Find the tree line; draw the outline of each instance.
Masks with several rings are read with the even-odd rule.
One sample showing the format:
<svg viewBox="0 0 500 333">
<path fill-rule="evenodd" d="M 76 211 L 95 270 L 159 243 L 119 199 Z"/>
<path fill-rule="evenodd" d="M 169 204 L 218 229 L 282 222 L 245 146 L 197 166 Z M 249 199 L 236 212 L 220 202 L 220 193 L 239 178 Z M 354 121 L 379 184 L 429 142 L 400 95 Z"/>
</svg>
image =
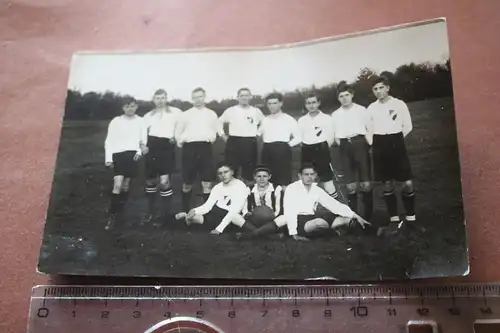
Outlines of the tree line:
<svg viewBox="0 0 500 333">
<path fill-rule="evenodd" d="M 393 72 L 386 71 L 378 73 L 369 68 L 361 69 L 355 80 L 347 83 L 352 85 L 355 91 L 354 102 L 366 106 L 375 100 L 371 87 L 372 79 L 379 75 L 387 76 L 391 83 L 391 94 L 407 102 L 411 102 L 437 98 L 452 97 L 453 93 L 450 60 L 443 64 L 422 63 L 418 64 L 412 63 L 400 66 Z M 83 94 L 74 90 L 68 90 L 65 109 L 65 120 L 108 120 L 121 114 L 122 95 L 108 91 L 103 93 L 95 92 L 88 92 Z M 330 113 L 340 106 L 336 94 L 336 90 L 339 82 L 320 87 L 314 86 L 284 93 L 284 111 L 296 117 L 304 113 L 304 95 L 313 90 L 320 95 L 322 105 L 321 109 L 326 113 Z M 225 109 L 238 103 L 236 99 L 225 99 L 221 100 L 208 100 L 207 107 L 213 110 L 220 116 Z M 138 114 L 143 115 L 154 107 L 152 101 L 138 100 Z M 168 103 L 182 110 L 188 110 L 193 105 L 188 101 L 173 99 Z M 264 113 L 268 114 L 264 100 L 265 96 L 255 95 L 252 100 L 252 104 L 262 109 Z"/>
</svg>

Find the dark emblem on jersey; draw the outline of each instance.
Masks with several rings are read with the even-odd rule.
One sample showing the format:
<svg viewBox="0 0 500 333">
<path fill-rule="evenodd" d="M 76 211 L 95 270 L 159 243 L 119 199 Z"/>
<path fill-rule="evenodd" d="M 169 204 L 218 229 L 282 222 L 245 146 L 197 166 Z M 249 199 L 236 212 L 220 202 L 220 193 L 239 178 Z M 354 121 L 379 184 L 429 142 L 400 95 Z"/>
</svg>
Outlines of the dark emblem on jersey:
<svg viewBox="0 0 500 333">
<path fill-rule="evenodd" d="M 223 200 L 225 204 L 225 205 L 229 206 L 231 204 L 231 200 L 229 196 L 224 196 Z"/>
<path fill-rule="evenodd" d="M 314 129 L 316 133 L 316 136 L 319 137 L 321 136 L 322 132 L 322 128 L 321 128 L 317 126 L 315 126 Z"/>
<path fill-rule="evenodd" d="M 397 118 L 397 114 L 395 110 L 389 110 L 389 114 L 391 117 L 394 122 Z"/>
<path fill-rule="evenodd" d="M 253 124 L 254 122 L 254 121 L 253 117 L 247 116 L 247 120 L 251 123 L 249 124 Z"/>
</svg>

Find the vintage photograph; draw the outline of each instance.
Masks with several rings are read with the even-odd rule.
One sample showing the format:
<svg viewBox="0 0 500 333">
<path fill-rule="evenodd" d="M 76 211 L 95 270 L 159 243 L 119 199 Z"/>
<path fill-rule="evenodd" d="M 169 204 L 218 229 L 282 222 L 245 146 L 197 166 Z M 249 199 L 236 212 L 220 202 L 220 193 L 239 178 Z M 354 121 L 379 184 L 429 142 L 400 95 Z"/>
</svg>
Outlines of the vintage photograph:
<svg viewBox="0 0 500 333">
<path fill-rule="evenodd" d="M 72 60 L 61 135 L 38 267 L 39 271 L 46 274 L 210 278 L 367 281 L 468 275 L 469 267 L 449 48 L 446 19 L 437 19 L 293 44 L 253 48 L 104 52 L 78 52 Z"/>
</svg>

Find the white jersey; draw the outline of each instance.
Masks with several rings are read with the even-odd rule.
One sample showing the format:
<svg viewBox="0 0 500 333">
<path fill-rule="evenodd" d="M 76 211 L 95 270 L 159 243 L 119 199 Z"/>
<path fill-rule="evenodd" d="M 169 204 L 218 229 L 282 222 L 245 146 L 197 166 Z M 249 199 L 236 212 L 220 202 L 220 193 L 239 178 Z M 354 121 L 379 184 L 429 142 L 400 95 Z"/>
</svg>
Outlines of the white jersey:
<svg viewBox="0 0 500 333">
<path fill-rule="evenodd" d="M 332 113 L 331 117 L 334 134 L 336 139 L 344 139 L 353 137 L 359 135 L 367 135 L 369 131 L 370 117 L 366 108 L 360 105 L 354 103 L 348 108 L 341 107 Z"/>
<path fill-rule="evenodd" d="M 204 204 L 194 209 L 197 215 L 206 215 L 215 205 L 220 208 L 228 211 L 228 213 L 221 222 L 221 223 L 226 225 L 230 223 L 231 217 L 235 214 L 240 214 L 245 204 L 250 189 L 239 179 L 234 179 L 227 184 L 219 183 L 213 187 L 207 200 Z"/>
<path fill-rule="evenodd" d="M 268 116 L 263 119 L 262 124 L 259 129 L 259 133 L 262 137 L 264 143 L 281 142 L 287 143 L 292 147 L 297 145 L 301 143 L 300 129 L 297 122 L 294 118 L 289 115 L 282 112 L 276 114 L 272 114 Z"/>
<path fill-rule="evenodd" d="M 256 137 L 258 132 L 258 128 L 262 121 L 264 116 L 260 109 L 252 106 L 244 107 L 238 105 L 227 108 L 224 112 L 220 118 L 219 118 L 222 124 L 229 124 L 229 136 L 246 137 Z"/>
<path fill-rule="evenodd" d="M 320 111 L 316 116 L 311 116 L 309 113 L 301 117 L 298 121 L 299 128 L 301 133 L 302 143 L 308 145 L 319 144 L 317 143 L 327 142 L 329 146 L 333 143 L 333 134 L 331 122 L 331 117 Z"/>
<path fill-rule="evenodd" d="M 176 129 L 176 139 L 178 143 L 201 142 L 215 142 L 218 133 L 221 137 L 224 133 L 216 113 L 207 107 L 199 108 L 194 107 L 184 112 L 183 112 L 179 119 Z"/>
<path fill-rule="evenodd" d="M 310 190 L 308 191 L 300 179 L 286 187 L 284 197 L 284 215 L 287 222 L 289 233 L 291 235 L 297 235 L 297 227 L 298 215 L 314 215 L 318 204 L 319 203 L 331 212 L 338 215 L 351 218 L 354 216 L 354 212 L 348 206 L 341 203 L 330 196 L 321 188 L 316 184 L 312 184 Z"/>
<path fill-rule="evenodd" d="M 148 135 L 156 137 L 163 138 L 173 139 L 175 134 L 175 128 L 177 124 L 179 117 L 182 115 L 182 111 L 180 109 L 173 107 L 169 107 L 164 110 L 153 110 L 147 113 L 144 117 L 144 121 Z"/>
<path fill-rule="evenodd" d="M 146 144 L 147 138 L 144 129 L 145 128 L 143 118 L 137 115 L 130 117 L 123 115 L 114 118 L 109 124 L 104 146 L 105 146 L 105 162 L 113 162 L 112 158 L 113 154 L 126 151 L 137 151 L 137 153 L 141 154 L 140 144 Z"/>
<path fill-rule="evenodd" d="M 371 129 L 375 135 L 379 135 L 394 134 L 402 132 L 404 136 L 408 135 L 412 130 L 412 122 L 409 110 L 406 104 L 402 100 L 392 97 L 391 96 L 387 102 L 383 103 L 378 100 L 369 105 L 368 110 L 371 122 Z"/>
</svg>

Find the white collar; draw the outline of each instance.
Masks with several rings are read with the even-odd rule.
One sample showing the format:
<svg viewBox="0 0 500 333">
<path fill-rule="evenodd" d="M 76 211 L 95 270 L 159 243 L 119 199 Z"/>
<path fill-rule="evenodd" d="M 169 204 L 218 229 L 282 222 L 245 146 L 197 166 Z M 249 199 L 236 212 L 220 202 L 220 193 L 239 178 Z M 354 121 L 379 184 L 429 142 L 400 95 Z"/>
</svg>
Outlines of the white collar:
<svg viewBox="0 0 500 333">
<path fill-rule="evenodd" d="M 274 187 L 272 183 L 269 183 L 269 185 L 266 190 L 265 192 L 267 193 L 274 192 Z M 251 192 L 254 193 L 259 193 L 257 184 L 256 183 L 253 187 Z"/>
</svg>

